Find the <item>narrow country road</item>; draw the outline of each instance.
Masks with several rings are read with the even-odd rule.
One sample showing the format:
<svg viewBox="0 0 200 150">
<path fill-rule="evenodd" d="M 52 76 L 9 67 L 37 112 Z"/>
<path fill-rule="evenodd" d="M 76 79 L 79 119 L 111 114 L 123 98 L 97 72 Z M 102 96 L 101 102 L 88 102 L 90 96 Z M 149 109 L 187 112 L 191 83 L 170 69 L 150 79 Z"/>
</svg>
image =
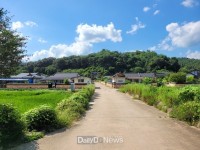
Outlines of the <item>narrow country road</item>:
<svg viewBox="0 0 200 150">
<path fill-rule="evenodd" d="M 73 127 L 64 131 L 46 136 L 31 145 L 26 145 L 25 149 L 29 149 L 34 150 L 34 149 L 45 150 L 111 150 L 200 150 L 200 130 L 189 126 L 185 124 L 167 117 L 166 114 L 158 110 L 153 107 L 149 106 L 138 100 L 134 100 L 129 96 L 119 92 L 115 89 L 110 88 L 103 85 L 99 83 L 95 83 L 97 88 L 94 97 L 94 101 L 91 109 L 87 111 L 86 116 Z M 77 136 L 94 136 L 99 138 L 99 143 L 93 144 L 77 144 Z M 83 142 L 83 138 L 79 138 L 79 142 Z"/>
</svg>

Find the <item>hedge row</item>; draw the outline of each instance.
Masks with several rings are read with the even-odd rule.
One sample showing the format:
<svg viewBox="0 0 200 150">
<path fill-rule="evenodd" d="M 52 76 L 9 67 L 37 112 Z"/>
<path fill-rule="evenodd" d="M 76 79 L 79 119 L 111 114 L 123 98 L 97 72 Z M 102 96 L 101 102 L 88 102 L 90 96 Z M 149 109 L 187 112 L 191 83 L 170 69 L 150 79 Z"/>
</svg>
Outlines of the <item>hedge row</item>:
<svg viewBox="0 0 200 150">
<path fill-rule="evenodd" d="M 135 98 L 141 99 L 150 105 L 153 105 L 159 109 L 165 112 L 169 112 L 170 109 L 170 116 L 176 118 L 180 120 L 186 121 L 191 124 L 195 124 L 199 122 L 200 120 L 200 87 L 192 86 L 186 86 L 181 88 L 173 87 L 166 87 L 164 86 L 160 87 L 156 87 L 151 85 L 137 84 L 128 84 L 120 88 L 121 93 L 122 92 L 131 94 Z"/>
<path fill-rule="evenodd" d="M 94 85 L 88 85 L 67 99 L 62 100 L 59 104 L 58 102 L 56 109 L 53 109 L 52 107 L 45 105 L 40 106 L 25 113 L 21 116 L 17 110 L 17 109 L 13 107 L 14 106 L 8 104 L 4 105 L 5 104 L 0 104 L 0 149 L 4 148 L 9 147 L 9 143 L 13 143 L 13 141 L 16 141 L 21 139 L 21 138 L 25 139 L 27 135 L 25 137 L 25 132 L 27 132 L 31 135 L 32 133 L 32 137 L 28 137 L 30 138 L 26 140 L 30 140 L 36 138 L 34 137 L 33 136 L 36 136 L 41 137 L 42 134 L 38 134 L 33 131 L 41 131 L 48 132 L 53 130 L 64 126 L 69 125 L 75 120 L 81 117 L 84 113 L 89 107 L 89 101 L 90 101 L 95 89 Z"/>
<path fill-rule="evenodd" d="M 75 120 L 79 119 L 85 112 L 89 107 L 89 101 L 90 101 L 93 94 L 94 94 L 95 88 L 93 85 L 90 85 L 86 86 L 80 91 L 72 95 L 70 98 L 62 100 L 57 106 L 56 109 L 60 123 L 61 124 L 65 126 L 67 125 L 71 125 L 71 123 Z"/>
</svg>

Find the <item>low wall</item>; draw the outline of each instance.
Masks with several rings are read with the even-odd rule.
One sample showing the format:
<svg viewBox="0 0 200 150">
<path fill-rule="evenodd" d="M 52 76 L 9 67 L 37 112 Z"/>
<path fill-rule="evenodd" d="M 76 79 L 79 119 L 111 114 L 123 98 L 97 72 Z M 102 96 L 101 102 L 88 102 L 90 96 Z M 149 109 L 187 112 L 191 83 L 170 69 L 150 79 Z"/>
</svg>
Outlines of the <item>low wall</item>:
<svg viewBox="0 0 200 150">
<path fill-rule="evenodd" d="M 8 84 L 7 83 L 6 88 L 13 89 L 48 89 L 48 84 Z M 70 87 L 70 85 L 61 84 L 57 84 L 56 87 L 58 89 L 69 89 Z M 80 89 L 84 86 L 86 85 L 75 85 L 75 89 Z M 54 88 L 53 86 L 52 88 Z"/>
</svg>

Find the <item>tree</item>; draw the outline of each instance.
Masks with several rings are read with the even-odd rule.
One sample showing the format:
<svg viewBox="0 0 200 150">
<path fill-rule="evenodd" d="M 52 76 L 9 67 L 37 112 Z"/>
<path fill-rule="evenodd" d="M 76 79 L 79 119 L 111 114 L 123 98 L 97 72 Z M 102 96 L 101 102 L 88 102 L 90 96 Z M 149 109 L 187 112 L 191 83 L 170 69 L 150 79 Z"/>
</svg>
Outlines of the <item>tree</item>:
<svg viewBox="0 0 200 150">
<path fill-rule="evenodd" d="M 171 73 L 169 76 L 169 80 L 170 82 L 174 82 L 178 84 L 182 84 L 186 82 L 186 74 L 182 72 L 177 72 L 179 73 Z"/>
<path fill-rule="evenodd" d="M 2 8 L 0 8 L 0 77 L 8 77 L 12 74 L 14 73 L 18 66 L 21 62 L 22 58 L 26 55 L 24 55 L 25 50 L 22 48 L 25 47 L 25 42 L 26 38 L 23 37 L 18 34 L 17 33 L 16 31 L 12 31 L 9 27 L 10 22 L 10 18 L 7 15 L 8 12 L 6 11 Z"/>
</svg>

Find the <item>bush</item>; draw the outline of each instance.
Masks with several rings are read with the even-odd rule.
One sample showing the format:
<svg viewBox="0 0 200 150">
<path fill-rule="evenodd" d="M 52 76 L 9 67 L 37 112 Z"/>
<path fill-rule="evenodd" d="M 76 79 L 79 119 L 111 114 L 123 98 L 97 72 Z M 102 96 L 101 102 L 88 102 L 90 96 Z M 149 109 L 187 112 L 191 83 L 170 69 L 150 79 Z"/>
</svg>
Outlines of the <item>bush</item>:
<svg viewBox="0 0 200 150">
<path fill-rule="evenodd" d="M 149 84 L 153 83 L 153 79 L 148 77 L 146 77 L 141 81 L 145 84 Z"/>
<path fill-rule="evenodd" d="M 200 95 L 199 97 L 200 93 L 200 88 L 198 87 L 191 86 L 188 86 L 181 88 L 179 95 L 179 98 L 180 102 L 184 103 L 183 102 L 196 100 L 200 102 Z"/>
<path fill-rule="evenodd" d="M 21 139 L 19 138 L 23 136 L 24 125 L 22 121 L 21 122 L 21 117 L 20 115 L 12 105 L 6 104 L 0 104 L 0 145 L 4 147 L 8 146 L 9 144 L 15 142 L 15 141 Z"/>
<path fill-rule="evenodd" d="M 85 110 L 82 104 L 78 102 L 77 102 L 73 99 L 70 98 L 68 99 L 63 100 L 59 103 L 58 104 L 56 108 L 56 110 L 58 114 L 59 123 L 63 126 L 70 125 L 71 125 L 72 122 L 77 119 L 81 117 L 82 114 L 84 114 Z"/>
<path fill-rule="evenodd" d="M 69 85 L 70 83 L 68 79 L 64 79 L 64 84 Z"/>
<path fill-rule="evenodd" d="M 174 87 L 168 87 L 162 86 L 164 87 L 159 87 L 157 91 L 157 100 L 162 102 L 163 104 L 164 105 L 168 107 L 169 108 L 173 107 L 173 106 L 178 104 L 179 102 L 178 97 L 179 89 L 178 89 Z"/>
<path fill-rule="evenodd" d="M 178 118 L 178 119 L 186 121 L 190 123 L 194 123 L 199 121 L 200 119 L 200 103 L 195 101 L 190 101 L 185 103 L 184 103 L 174 108 L 171 113 L 171 116 L 174 117 Z"/>
<path fill-rule="evenodd" d="M 86 94 L 84 98 L 83 94 L 77 93 L 78 94 L 75 94 L 69 98 L 72 99 L 78 103 L 81 103 L 84 108 L 87 109 L 88 109 L 89 105 L 89 100 L 86 96 Z"/>
<path fill-rule="evenodd" d="M 94 93 L 95 89 L 94 85 L 87 85 L 78 92 L 73 95 L 68 99 L 63 100 L 59 103 L 57 104 L 56 111 L 57 111 L 58 117 L 60 124 L 64 126 L 69 125 L 75 120 L 81 117 L 81 114 L 82 116 L 87 108 L 88 110 L 89 104 L 89 102 L 91 98 Z"/>
<path fill-rule="evenodd" d="M 63 100 L 59 103 L 58 104 L 56 108 L 56 109 L 60 111 L 69 110 L 69 111 L 74 113 L 78 113 L 79 115 L 84 113 L 85 111 L 84 107 L 83 106 L 80 102 L 76 102 L 75 100 L 70 97 L 71 98 Z"/>
<path fill-rule="evenodd" d="M 191 75 L 186 77 L 186 82 L 189 83 L 194 83 L 195 82 L 194 77 L 195 76 Z"/>
<path fill-rule="evenodd" d="M 156 96 L 157 96 L 156 92 L 156 88 L 155 88 L 151 86 L 145 86 L 142 90 L 142 98 L 146 103 L 147 101 L 147 104 L 151 105 L 151 106 L 155 104 L 156 104 Z"/>
<path fill-rule="evenodd" d="M 169 76 L 169 80 L 170 82 L 174 82 L 178 84 L 182 84 L 186 82 L 186 73 L 180 72 L 176 73 L 171 73 Z"/>
<path fill-rule="evenodd" d="M 23 117 L 27 126 L 27 129 L 30 131 L 34 130 L 39 131 L 45 131 L 47 132 L 52 130 L 56 128 L 58 124 L 57 119 L 56 113 L 54 109 L 53 110 L 50 106 L 44 105 L 42 105 L 37 108 L 30 110 L 29 111 L 25 113 Z"/>
</svg>

